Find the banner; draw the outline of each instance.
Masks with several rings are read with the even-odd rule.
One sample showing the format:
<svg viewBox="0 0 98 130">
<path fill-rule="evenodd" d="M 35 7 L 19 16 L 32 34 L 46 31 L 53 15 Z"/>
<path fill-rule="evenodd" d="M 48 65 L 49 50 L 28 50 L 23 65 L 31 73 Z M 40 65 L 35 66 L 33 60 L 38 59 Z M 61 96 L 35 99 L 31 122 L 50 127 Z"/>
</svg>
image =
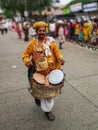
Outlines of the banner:
<svg viewBox="0 0 98 130">
<path fill-rule="evenodd" d="M 62 10 L 63 12 L 63 14 L 70 14 L 70 10 L 71 9 L 67 8 Z"/>
<path fill-rule="evenodd" d="M 83 11 L 86 12 L 90 11 L 94 11 L 98 9 L 97 2 L 93 3 L 83 5 Z"/>
<path fill-rule="evenodd" d="M 81 10 L 82 10 L 82 3 L 76 3 L 78 4 L 71 5 L 70 8 L 71 12 L 77 12 Z"/>
</svg>

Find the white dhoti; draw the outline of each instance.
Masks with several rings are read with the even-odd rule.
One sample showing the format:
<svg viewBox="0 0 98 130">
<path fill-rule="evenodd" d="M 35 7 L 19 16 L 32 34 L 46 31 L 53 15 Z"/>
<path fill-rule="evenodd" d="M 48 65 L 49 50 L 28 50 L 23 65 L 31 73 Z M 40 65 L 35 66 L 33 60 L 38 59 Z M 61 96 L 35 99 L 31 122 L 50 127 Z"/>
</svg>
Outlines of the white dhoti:
<svg viewBox="0 0 98 130">
<path fill-rule="evenodd" d="M 45 112 L 50 112 L 52 109 L 54 105 L 54 99 L 43 99 L 39 100 L 41 101 L 41 109 Z"/>
</svg>

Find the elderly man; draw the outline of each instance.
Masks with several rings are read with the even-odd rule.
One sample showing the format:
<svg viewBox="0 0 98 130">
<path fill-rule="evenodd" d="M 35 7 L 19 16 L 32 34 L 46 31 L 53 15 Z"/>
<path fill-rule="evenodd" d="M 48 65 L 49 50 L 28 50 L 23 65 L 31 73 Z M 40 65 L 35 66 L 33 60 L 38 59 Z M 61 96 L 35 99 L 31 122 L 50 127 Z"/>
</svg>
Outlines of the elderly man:
<svg viewBox="0 0 98 130">
<path fill-rule="evenodd" d="M 51 71 L 55 69 L 60 68 L 60 66 L 64 64 L 64 60 L 62 55 L 58 49 L 56 45 L 55 40 L 51 37 L 47 37 L 46 34 L 46 30 L 48 26 L 48 24 L 44 22 L 40 21 L 38 22 L 36 22 L 33 26 L 33 27 L 36 31 L 37 35 L 37 37 L 31 41 L 26 50 L 25 50 L 22 58 L 24 63 L 28 69 L 28 77 L 30 82 L 31 82 L 31 78 L 33 73 L 37 72 L 41 74 L 46 75 Z M 54 103 L 54 100 L 52 99 L 39 99 L 35 98 L 35 101 L 36 105 L 41 106 L 41 109 L 44 111 L 47 118 L 52 121 L 55 120 L 55 116 L 53 115 L 51 111 L 53 107 Z M 37 61 L 39 61 L 40 57 L 41 58 L 44 57 L 47 59 L 47 65 L 43 67 L 38 66 Z M 47 106 L 47 103 L 49 107 L 48 110 L 45 106 L 45 103 Z M 30 58 L 31 57 L 33 58 Z"/>
</svg>

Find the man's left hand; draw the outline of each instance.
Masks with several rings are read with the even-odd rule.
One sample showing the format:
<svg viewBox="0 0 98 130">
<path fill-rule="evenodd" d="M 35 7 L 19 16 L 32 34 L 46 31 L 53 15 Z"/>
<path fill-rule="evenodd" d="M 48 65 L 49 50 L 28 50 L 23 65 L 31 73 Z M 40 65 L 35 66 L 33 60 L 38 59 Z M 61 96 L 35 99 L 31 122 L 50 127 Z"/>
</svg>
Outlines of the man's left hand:
<svg viewBox="0 0 98 130">
<path fill-rule="evenodd" d="M 60 58 L 60 61 L 61 65 L 64 65 L 65 61 L 63 58 Z"/>
</svg>

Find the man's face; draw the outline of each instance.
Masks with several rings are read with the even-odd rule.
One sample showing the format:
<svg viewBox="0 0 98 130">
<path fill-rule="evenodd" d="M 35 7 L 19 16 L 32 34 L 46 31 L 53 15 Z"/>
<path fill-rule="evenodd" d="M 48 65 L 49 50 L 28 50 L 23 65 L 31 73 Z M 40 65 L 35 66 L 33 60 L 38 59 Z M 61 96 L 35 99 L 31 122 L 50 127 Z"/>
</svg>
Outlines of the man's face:
<svg viewBox="0 0 98 130">
<path fill-rule="evenodd" d="M 46 28 L 44 27 L 40 27 L 37 31 L 38 38 L 40 39 L 44 39 L 44 38 L 46 34 Z"/>
</svg>

